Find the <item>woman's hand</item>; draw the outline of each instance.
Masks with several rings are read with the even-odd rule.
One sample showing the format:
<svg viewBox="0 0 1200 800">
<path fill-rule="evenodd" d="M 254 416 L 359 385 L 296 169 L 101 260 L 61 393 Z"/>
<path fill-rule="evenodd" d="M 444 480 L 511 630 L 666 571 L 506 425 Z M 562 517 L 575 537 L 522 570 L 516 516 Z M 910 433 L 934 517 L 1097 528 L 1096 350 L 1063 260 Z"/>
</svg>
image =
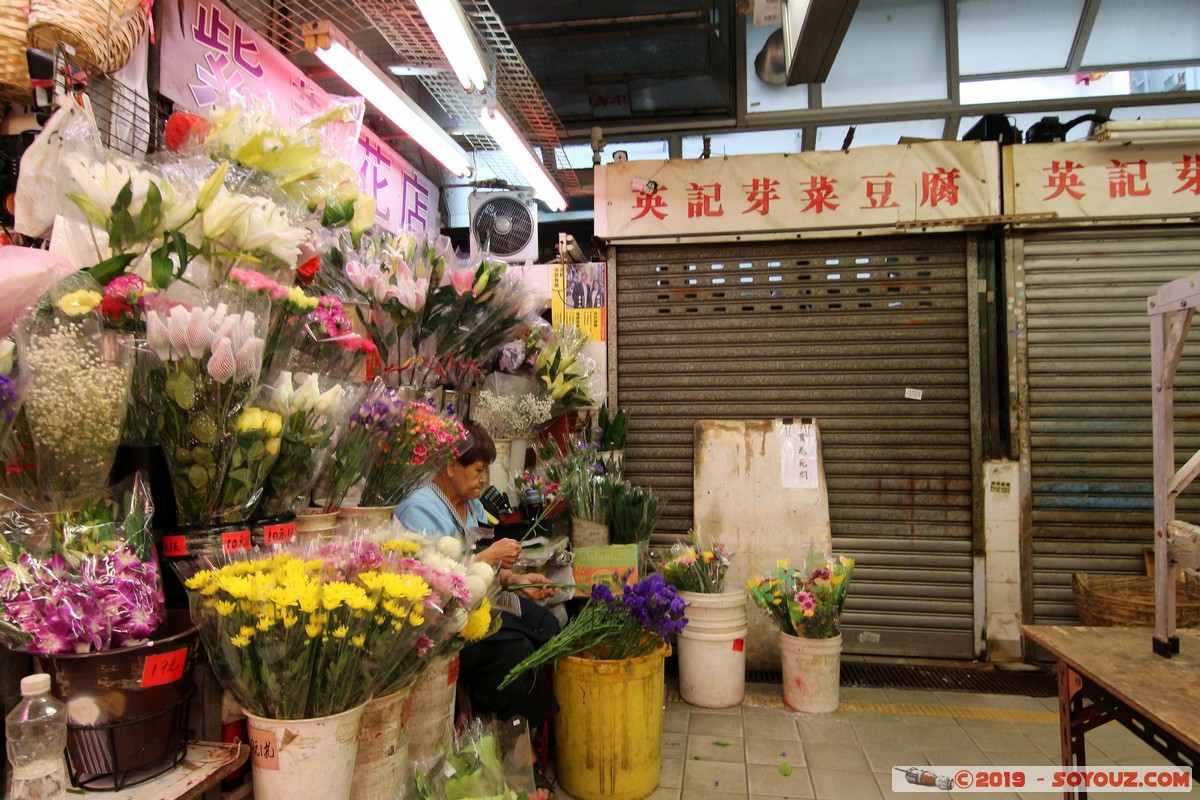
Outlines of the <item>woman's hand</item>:
<svg viewBox="0 0 1200 800">
<path fill-rule="evenodd" d="M 519 591 L 532 600 L 539 601 L 552 597 L 558 590 L 552 585 L 553 581 L 545 575 L 534 573 L 513 574 L 511 583 L 524 584 L 550 584 L 550 586 L 527 586 Z"/>
<path fill-rule="evenodd" d="M 497 568 L 511 569 L 521 552 L 521 546 L 519 542 L 513 539 L 500 539 L 474 556 L 475 561 L 483 561 Z"/>
</svg>

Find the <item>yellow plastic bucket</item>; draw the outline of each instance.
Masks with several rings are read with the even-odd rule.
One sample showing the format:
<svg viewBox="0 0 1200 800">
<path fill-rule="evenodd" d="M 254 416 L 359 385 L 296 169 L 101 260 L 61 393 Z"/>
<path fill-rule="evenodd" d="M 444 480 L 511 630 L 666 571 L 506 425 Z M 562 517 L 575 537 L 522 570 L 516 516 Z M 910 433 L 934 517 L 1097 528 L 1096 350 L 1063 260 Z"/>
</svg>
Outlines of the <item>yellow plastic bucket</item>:
<svg viewBox="0 0 1200 800">
<path fill-rule="evenodd" d="M 659 783 L 664 693 L 664 660 L 670 649 L 665 646 L 653 654 L 631 659 L 607 661 L 570 657 L 559 660 L 554 673 L 554 692 L 560 708 L 555 725 L 558 780 L 567 794 L 578 800 L 639 800 L 653 794 Z"/>
</svg>

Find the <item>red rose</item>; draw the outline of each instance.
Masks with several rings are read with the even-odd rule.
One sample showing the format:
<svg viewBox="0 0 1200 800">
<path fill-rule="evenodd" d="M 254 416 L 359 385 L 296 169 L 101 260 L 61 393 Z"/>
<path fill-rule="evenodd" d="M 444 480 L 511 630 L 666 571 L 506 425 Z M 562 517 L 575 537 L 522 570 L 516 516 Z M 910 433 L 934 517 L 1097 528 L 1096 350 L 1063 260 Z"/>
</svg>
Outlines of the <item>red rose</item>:
<svg viewBox="0 0 1200 800">
<path fill-rule="evenodd" d="M 193 141 L 197 144 L 202 143 L 207 137 L 211 129 L 210 123 L 205 119 L 197 115 L 185 112 L 175 112 L 168 119 L 164 135 L 164 141 L 168 148 L 178 153 L 184 145 Z"/>
</svg>

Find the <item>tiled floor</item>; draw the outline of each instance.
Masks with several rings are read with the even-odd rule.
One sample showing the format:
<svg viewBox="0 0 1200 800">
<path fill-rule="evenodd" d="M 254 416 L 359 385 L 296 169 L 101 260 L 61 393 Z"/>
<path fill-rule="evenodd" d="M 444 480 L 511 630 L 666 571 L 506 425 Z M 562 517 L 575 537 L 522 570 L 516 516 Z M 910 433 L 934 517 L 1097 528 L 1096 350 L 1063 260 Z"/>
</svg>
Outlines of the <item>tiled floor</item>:
<svg viewBox="0 0 1200 800">
<path fill-rule="evenodd" d="M 980 800 L 989 797 L 1061 798 L 1054 792 L 895 793 L 892 789 L 892 767 L 1058 765 L 1059 753 L 1056 698 L 894 689 L 842 688 L 839 711 L 828 715 L 803 715 L 784 707 L 779 686 L 750 683 L 742 706 L 714 711 L 690 706 L 669 689 L 664 715 L 660 782 L 651 800 L 777 800 L 795 798 L 822 800 L 871 800 L 936 796 Z M 1085 735 L 1090 766 L 1149 766 L 1169 763 L 1118 723 L 1109 723 Z M 1088 792 L 1094 798 L 1200 797 L 1200 787 L 1188 793 L 1140 793 Z M 558 800 L 572 800 L 560 787 Z"/>
</svg>

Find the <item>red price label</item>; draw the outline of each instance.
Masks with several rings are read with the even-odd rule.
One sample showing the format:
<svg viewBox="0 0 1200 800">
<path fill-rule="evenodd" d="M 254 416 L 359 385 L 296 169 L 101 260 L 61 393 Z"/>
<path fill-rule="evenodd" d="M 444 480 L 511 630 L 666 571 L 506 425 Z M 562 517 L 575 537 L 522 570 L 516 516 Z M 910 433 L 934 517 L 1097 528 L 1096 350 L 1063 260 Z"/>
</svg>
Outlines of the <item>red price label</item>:
<svg viewBox="0 0 1200 800">
<path fill-rule="evenodd" d="M 449 667 L 447 686 L 455 684 L 459 677 L 460 661 L 457 656 L 451 663 Z"/>
<path fill-rule="evenodd" d="M 247 529 L 225 533 L 221 534 L 222 548 L 224 554 L 229 554 L 251 549 L 251 532 Z"/>
<path fill-rule="evenodd" d="M 294 539 L 296 527 L 294 522 L 284 523 L 264 526 L 263 530 L 264 544 L 268 546 L 279 544 L 288 544 Z"/>
<path fill-rule="evenodd" d="M 740 638 L 733 639 L 733 652 L 744 652 L 744 639 Z"/>
<path fill-rule="evenodd" d="M 183 677 L 187 661 L 188 647 L 171 652 L 146 657 L 141 680 L 141 689 L 169 684 L 179 680 Z"/>
<path fill-rule="evenodd" d="M 279 756 L 275 731 L 268 731 L 257 728 L 252 725 L 248 725 L 248 736 L 250 743 L 252 765 L 258 769 L 279 770 Z"/>
<path fill-rule="evenodd" d="M 375 353 L 368 353 L 365 363 L 366 381 L 372 381 L 376 377 L 381 374 L 383 363 L 379 356 Z"/>
<path fill-rule="evenodd" d="M 182 557 L 187 555 L 186 537 L 177 535 L 163 537 L 162 542 L 162 552 L 165 557 Z"/>
</svg>

